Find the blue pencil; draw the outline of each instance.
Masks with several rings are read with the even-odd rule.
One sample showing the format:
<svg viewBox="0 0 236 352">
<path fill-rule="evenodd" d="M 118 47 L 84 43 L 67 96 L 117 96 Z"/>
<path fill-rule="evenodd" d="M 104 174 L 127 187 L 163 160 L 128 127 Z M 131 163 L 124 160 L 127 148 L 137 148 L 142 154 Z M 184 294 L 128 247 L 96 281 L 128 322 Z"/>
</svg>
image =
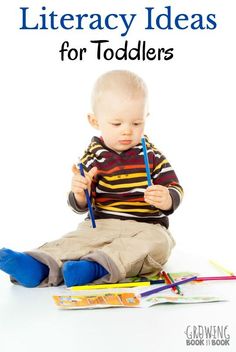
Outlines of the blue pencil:
<svg viewBox="0 0 236 352">
<path fill-rule="evenodd" d="M 84 190 L 85 194 L 88 207 L 89 214 L 91 222 L 92 222 L 92 227 L 95 228 L 96 228 L 96 225 L 94 216 L 92 207 L 89 194 L 88 190 L 86 190 L 88 189 Z M 76 165 L 77 167 L 80 171 L 81 175 L 85 177 L 85 176 L 82 164 L 79 158 L 78 159 L 78 164 Z"/>
<path fill-rule="evenodd" d="M 161 287 L 156 288 L 149 291 L 144 292 L 140 294 L 141 297 L 145 297 L 159 292 L 174 287 L 178 285 L 184 284 L 186 283 L 197 279 L 197 276 L 193 276 L 195 277 L 188 278 L 180 281 L 177 281 L 171 284 L 165 285 Z"/>
<path fill-rule="evenodd" d="M 147 153 L 145 138 L 143 136 L 141 140 L 142 143 L 144 158 L 145 165 L 146 171 L 147 176 L 148 186 L 151 186 L 152 184 L 150 170 L 149 165 L 149 161 Z"/>
</svg>

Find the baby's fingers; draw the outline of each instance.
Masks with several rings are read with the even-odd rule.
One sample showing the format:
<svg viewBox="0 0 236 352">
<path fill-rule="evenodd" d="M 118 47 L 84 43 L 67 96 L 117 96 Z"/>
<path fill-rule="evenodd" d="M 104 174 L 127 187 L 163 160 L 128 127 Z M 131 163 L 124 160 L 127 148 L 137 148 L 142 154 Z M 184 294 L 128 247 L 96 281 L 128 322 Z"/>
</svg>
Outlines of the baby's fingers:
<svg viewBox="0 0 236 352">
<path fill-rule="evenodd" d="M 72 166 L 72 172 L 75 174 L 80 174 L 80 172 L 78 168 L 77 168 L 75 164 Z"/>
<path fill-rule="evenodd" d="M 72 179 L 73 181 L 73 182 L 77 183 L 81 183 L 87 185 L 89 184 L 89 180 L 85 177 L 80 175 L 81 174 L 75 174 Z"/>
<path fill-rule="evenodd" d="M 88 187 L 87 185 L 82 183 L 72 182 L 72 189 L 76 192 L 81 191 L 79 190 L 83 190 L 83 191 L 87 189 Z"/>
</svg>

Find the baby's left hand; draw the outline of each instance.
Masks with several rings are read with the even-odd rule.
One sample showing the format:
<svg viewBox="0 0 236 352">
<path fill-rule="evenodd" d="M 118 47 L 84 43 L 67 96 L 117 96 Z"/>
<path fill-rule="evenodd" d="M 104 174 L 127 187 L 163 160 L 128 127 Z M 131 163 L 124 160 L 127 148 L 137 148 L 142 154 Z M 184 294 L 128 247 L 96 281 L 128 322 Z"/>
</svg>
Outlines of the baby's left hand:
<svg viewBox="0 0 236 352">
<path fill-rule="evenodd" d="M 158 185 L 152 185 L 147 188 L 144 193 L 144 201 L 162 210 L 167 210 L 171 209 L 172 205 L 172 199 L 169 192 L 168 188 L 164 186 Z"/>
</svg>

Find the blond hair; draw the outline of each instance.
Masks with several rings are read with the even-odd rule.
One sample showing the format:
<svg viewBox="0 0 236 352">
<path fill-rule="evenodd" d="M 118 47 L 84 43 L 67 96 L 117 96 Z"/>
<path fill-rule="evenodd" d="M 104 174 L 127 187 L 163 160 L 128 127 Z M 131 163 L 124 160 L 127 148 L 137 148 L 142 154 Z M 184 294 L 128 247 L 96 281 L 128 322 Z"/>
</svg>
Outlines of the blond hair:
<svg viewBox="0 0 236 352">
<path fill-rule="evenodd" d="M 95 83 L 92 91 L 91 100 L 92 109 L 95 114 L 98 106 L 101 101 L 103 101 L 105 93 L 120 94 L 127 99 L 132 99 L 138 97 L 143 97 L 146 101 L 148 98 L 148 90 L 146 85 L 142 78 L 141 78 L 136 74 L 130 71 L 126 70 L 113 70 L 105 73 L 98 78 Z"/>
</svg>

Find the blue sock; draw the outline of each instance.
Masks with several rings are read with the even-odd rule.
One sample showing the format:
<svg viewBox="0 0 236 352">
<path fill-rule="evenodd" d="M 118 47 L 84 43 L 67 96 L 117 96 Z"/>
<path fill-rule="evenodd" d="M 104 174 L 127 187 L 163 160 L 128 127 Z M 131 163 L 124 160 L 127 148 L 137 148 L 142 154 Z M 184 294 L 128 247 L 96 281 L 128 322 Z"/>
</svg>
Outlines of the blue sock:
<svg viewBox="0 0 236 352">
<path fill-rule="evenodd" d="M 0 269 L 6 273 L 10 275 L 20 284 L 26 287 L 35 287 L 39 285 L 42 280 L 48 276 L 49 268 L 45 265 L 27 254 L 13 251 L 9 249 L 3 248 L 0 251 Z"/>
<path fill-rule="evenodd" d="M 80 285 L 84 285 L 93 281 L 107 274 L 108 274 L 107 270 L 97 262 L 82 260 L 78 261 L 69 261 L 64 263 L 63 268 L 63 273 L 64 281 L 67 287 L 75 286 Z"/>
</svg>

